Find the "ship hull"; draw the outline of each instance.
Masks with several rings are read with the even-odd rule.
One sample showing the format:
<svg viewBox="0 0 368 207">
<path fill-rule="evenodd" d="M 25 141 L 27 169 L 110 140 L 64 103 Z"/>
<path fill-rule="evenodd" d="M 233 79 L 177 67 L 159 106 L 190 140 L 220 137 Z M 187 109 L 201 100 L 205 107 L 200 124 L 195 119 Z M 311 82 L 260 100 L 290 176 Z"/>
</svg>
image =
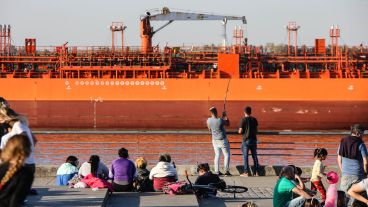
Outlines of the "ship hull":
<svg viewBox="0 0 368 207">
<path fill-rule="evenodd" d="M 253 109 L 253 115 L 258 118 L 261 130 L 287 130 L 310 129 L 318 130 L 347 129 L 351 124 L 358 123 L 368 125 L 368 79 L 217 79 L 197 79 L 125 80 L 113 79 L 109 80 L 57 79 L 0 79 L 0 87 L 10 89 L 3 90 L 1 96 L 7 99 L 15 110 L 28 116 L 32 127 L 43 128 L 106 128 L 129 129 L 202 129 L 206 127 L 205 120 L 209 115 L 208 110 L 210 106 L 215 106 L 221 112 L 225 106 L 231 121 L 231 128 L 236 129 L 243 114 L 243 107 L 250 105 Z"/>
</svg>

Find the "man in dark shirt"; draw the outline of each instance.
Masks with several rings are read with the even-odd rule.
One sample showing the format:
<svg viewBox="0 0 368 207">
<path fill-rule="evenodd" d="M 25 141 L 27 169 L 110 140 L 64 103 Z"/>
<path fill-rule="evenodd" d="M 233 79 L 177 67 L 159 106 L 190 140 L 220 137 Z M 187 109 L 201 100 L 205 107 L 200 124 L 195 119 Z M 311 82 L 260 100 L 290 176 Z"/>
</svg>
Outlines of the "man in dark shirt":
<svg viewBox="0 0 368 207">
<path fill-rule="evenodd" d="M 363 138 L 365 130 L 363 126 L 359 124 L 354 124 L 356 125 L 351 126 L 351 135 L 341 139 L 340 144 L 338 150 L 338 164 L 340 169 L 342 173 L 340 185 L 340 189 L 348 193 L 349 188 L 355 183 L 357 183 L 364 179 L 368 169 L 368 155 L 366 146 L 365 146 Z"/>
<path fill-rule="evenodd" d="M 240 176 L 248 177 L 249 176 L 248 172 L 249 168 L 248 157 L 249 149 L 251 152 L 254 163 L 254 171 L 255 169 L 254 175 L 258 177 L 258 169 L 257 146 L 257 140 L 258 124 L 257 119 L 251 116 L 251 107 L 247 106 L 244 110 L 244 113 L 245 117 L 241 119 L 239 127 L 238 133 L 243 135 L 242 146 L 241 146 L 243 154 L 244 162 L 244 172 Z"/>
</svg>

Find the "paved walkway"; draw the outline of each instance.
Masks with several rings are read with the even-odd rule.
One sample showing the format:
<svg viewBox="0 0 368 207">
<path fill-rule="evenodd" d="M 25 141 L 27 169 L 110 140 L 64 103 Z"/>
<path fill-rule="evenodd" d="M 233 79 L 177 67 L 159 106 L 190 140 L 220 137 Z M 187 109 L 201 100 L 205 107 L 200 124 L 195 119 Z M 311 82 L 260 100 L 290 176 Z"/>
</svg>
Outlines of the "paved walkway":
<svg viewBox="0 0 368 207">
<path fill-rule="evenodd" d="M 134 192 L 130 193 L 113 193 L 109 198 L 107 203 L 107 207 L 120 207 L 124 206 L 129 207 L 161 207 L 159 206 L 166 207 L 176 206 L 181 207 L 197 207 L 198 203 L 196 198 L 194 194 L 182 195 L 166 195 L 161 192 L 156 192 L 138 193 Z"/>
<path fill-rule="evenodd" d="M 102 206 L 107 193 L 107 189 L 99 189 L 98 191 L 94 191 L 90 188 L 84 189 L 79 189 L 69 188 L 66 186 L 55 186 L 55 177 L 43 177 L 41 178 L 36 178 L 33 184 L 32 188 L 36 189 L 39 195 L 28 196 L 27 198 L 26 207 L 46 207 L 55 206 L 59 207 L 64 206 L 74 206 L 79 207 L 92 206 Z"/>
<path fill-rule="evenodd" d="M 166 195 L 159 193 L 114 193 L 112 197 L 109 198 L 107 205 L 108 207 L 133 206 L 131 207 L 146 206 L 188 206 L 213 207 L 232 206 L 237 207 L 248 201 L 253 201 L 260 207 L 268 207 L 272 206 L 273 188 L 275 184 L 277 177 L 273 176 L 267 177 L 250 177 L 246 178 L 238 176 L 232 176 L 230 177 L 221 177 L 226 181 L 228 185 L 238 185 L 248 187 L 249 191 L 245 193 L 238 194 L 237 193 L 235 199 L 233 194 L 223 193 L 219 193 L 217 198 L 213 198 L 203 199 L 198 203 L 194 195 L 175 195 L 177 196 Z M 193 181 L 197 178 L 193 176 L 189 178 Z M 185 177 L 180 177 L 179 180 L 185 180 Z"/>
<path fill-rule="evenodd" d="M 58 207 L 65 206 L 73 206 L 82 207 L 86 206 L 93 207 L 100 207 L 102 206 L 107 193 L 107 189 L 100 189 L 97 191 L 92 191 L 90 188 L 86 189 L 77 189 L 69 188 L 61 186 L 52 186 L 40 187 L 34 186 L 38 193 L 38 195 L 32 196 L 27 196 L 27 201 L 25 206 L 42 207 L 47 207 L 54 206 Z"/>
<path fill-rule="evenodd" d="M 238 185 L 247 187 L 249 190 L 245 193 L 236 194 L 236 198 L 231 194 L 218 192 L 218 198 L 203 199 L 198 203 L 194 195 L 180 195 L 172 196 L 159 193 L 113 193 L 106 203 L 108 207 L 123 206 L 131 207 L 146 206 L 186 206 L 190 207 L 194 206 L 209 207 L 213 207 L 232 206 L 237 207 L 247 201 L 253 201 L 260 207 L 268 207 L 272 206 L 273 187 L 277 179 L 277 176 L 251 177 L 246 178 L 238 176 L 232 176 L 230 177 L 221 177 L 226 181 L 228 185 Z M 71 189 L 64 187 L 55 186 L 55 178 L 51 177 L 45 177 L 43 178 L 35 178 L 34 186 L 39 192 L 39 196 L 28 196 L 28 201 L 26 206 L 101 206 L 105 196 L 106 190 L 100 190 L 95 192 L 90 189 Z M 197 176 L 193 176 L 189 178 L 194 181 Z M 180 176 L 179 180 L 185 180 L 184 176 Z"/>
</svg>

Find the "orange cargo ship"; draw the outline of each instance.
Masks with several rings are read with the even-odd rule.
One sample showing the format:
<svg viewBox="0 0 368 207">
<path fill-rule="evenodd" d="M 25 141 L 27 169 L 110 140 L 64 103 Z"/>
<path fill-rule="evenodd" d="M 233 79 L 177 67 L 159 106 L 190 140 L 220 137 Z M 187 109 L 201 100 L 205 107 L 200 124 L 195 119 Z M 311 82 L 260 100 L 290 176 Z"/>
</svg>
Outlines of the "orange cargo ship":
<svg viewBox="0 0 368 207">
<path fill-rule="evenodd" d="M 268 51 L 264 48 L 246 45 L 243 35 L 243 30 L 239 28 L 235 29 L 233 35 L 234 43 L 230 46 L 176 47 L 152 48 L 152 36 L 156 33 L 150 25 L 150 21 L 166 20 L 170 23 L 175 20 L 182 20 L 195 15 L 191 13 L 180 14 L 164 8 L 159 14 L 148 14 L 141 19 L 141 32 L 142 44 L 140 48 L 122 46 L 102 47 L 70 47 L 65 44 L 58 47 L 36 47 L 36 39 L 26 39 L 24 48 L 10 45 L 10 26 L 0 27 L 0 62 L 1 72 L 0 79 L 1 95 L 7 99 L 17 111 L 28 115 L 31 126 L 41 128 L 110 128 L 133 129 L 204 129 L 210 105 L 221 109 L 225 107 L 232 121 L 231 127 L 236 128 L 245 105 L 253 106 L 253 113 L 259 120 L 262 129 L 288 130 L 309 129 L 319 130 L 344 129 L 354 123 L 368 124 L 368 74 L 366 70 L 368 62 L 368 48 L 349 48 L 339 46 L 340 28 L 330 29 L 331 46 L 326 47 L 324 39 L 316 39 L 316 44 L 313 48 L 290 46 L 290 39 L 285 51 L 280 52 Z M 202 20 L 241 20 L 246 24 L 245 17 L 238 17 L 196 14 Z M 121 24 L 114 23 L 111 28 L 113 40 L 116 32 L 124 32 L 125 27 Z M 289 36 L 297 31 L 296 25 L 292 23 L 288 25 Z"/>
</svg>

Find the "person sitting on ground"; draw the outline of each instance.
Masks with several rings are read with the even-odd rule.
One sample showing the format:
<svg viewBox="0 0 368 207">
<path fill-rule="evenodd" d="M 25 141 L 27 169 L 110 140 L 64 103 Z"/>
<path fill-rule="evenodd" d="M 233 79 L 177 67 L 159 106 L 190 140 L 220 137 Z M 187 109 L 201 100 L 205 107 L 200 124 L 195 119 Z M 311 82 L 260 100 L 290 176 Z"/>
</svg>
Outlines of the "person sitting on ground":
<svg viewBox="0 0 368 207">
<path fill-rule="evenodd" d="M 197 171 L 199 174 L 195 182 L 196 185 L 207 185 L 211 184 L 217 187 L 226 187 L 226 183 L 222 183 L 221 180 L 217 174 L 213 174 L 210 170 L 208 163 L 202 163 L 197 166 Z M 217 193 L 217 190 L 211 191 L 210 192 L 205 190 L 199 190 L 198 194 L 202 197 L 208 195 L 214 195 L 214 197 Z"/>
<path fill-rule="evenodd" d="M 136 191 L 142 192 L 146 192 L 153 191 L 153 185 L 152 180 L 149 179 L 150 170 L 149 172 L 146 168 L 147 166 L 147 162 L 144 157 L 139 157 L 135 162 L 137 170 L 137 174 L 133 182 L 133 186 Z"/>
<path fill-rule="evenodd" d="M 82 178 L 86 177 L 89 174 L 93 174 L 94 177 L 103 178 L 101 179 L 106 179 L 108 176 L 109 171 L 107 167 L 100 161 L 100 157 L 97 155 L 91 155 L 89 160 L 88 162 L 84 162 L 81 166 L 78 173 Z"/>
<path fill-rule="evenodd" d="M 294 177 L 295 176 L 294 169 L 294 168 L 290 166 L 286 166 L 282 168 L 282 169 L 279 176 L 279 179 L 276 184 L 274 189 L 273 206 L 276 207 L 300 207 L 304 205 L 306 199 L 311 199 L 312 197 L 304 191 L 300 189 L 291 181 Z M 301 196 L 294 199 L 291 199 L 292 197 L 292 193 L 296 193 L 297 194 Z"/>
<path fill-rule="evenodd" d="M 157 191 L 162 191 L 162 188 L 165 182 L 173 182 L 177 181 L 178 178 L 176 169 L 172 163 L 171 165 L 171 156 L 168 154 L 163 154 L 159 156 L 159 161 L 155 167 L 153 167 L 150 173 L 149 178 L 154 181 L 153 182 L 154 190 Z"/>
<path fill-rule="evenodd" d="M 70 155 L 72 156 L 68 156 L 65 163 L 64 163 L 58 168 L 57 172 L 56 181 L 56 185 L 61 186 L 63 186 L 68 185 L 68 181 L 74 177 L 74 175 L 78 174 L 78 169 L 77 167 L 79 163 L 77 157 Z"/>
<path fill-rule="evenodd" d="M 25 160 L 31 153 L 31 144 L 29 140 L 26 135 L 21 134 L 13 136 L 6 144 L 1 154 L 0 175 L 0 206 L 5 206 L 18 207 L 22 206 L 23 202 L 30 190 L 34 177 L 32 173 L 30 168 L 24 166 Z"/>
<path fill-rule="evenodd" d="M 368 192 L 368 178 L 366 178 L 364 179 L 358 183 L 352 185 L 352 186 L 348 191 L 348 196 L 349 194 L 352 198 L 357 199 L 353 202 L 357 207 L 360 203 L 361 202 L 365 204 L 366 205 L 359 205 L 362 206 L 367 206 L 368 204 L 368 200 L 366 196 L 367 196 L 365 192 Z M 363 197 L 363 193 L 365 194 Z"/>
<path fill-rule="evenodd" d="M 112 186 L 114 190 L 114 191 L 121 192 L 127 192 L 132 190 L 132 185 L 134 176 L 136 172 L 136 169 L 133 162 L 127 158 L 129 158 L 129 156 L 128 149 L 122 148 L 118 151 L 119 158 L 113 161 L 111 167 L 109 174 L 109 178 L 112 179 Z"/>
</svg>

